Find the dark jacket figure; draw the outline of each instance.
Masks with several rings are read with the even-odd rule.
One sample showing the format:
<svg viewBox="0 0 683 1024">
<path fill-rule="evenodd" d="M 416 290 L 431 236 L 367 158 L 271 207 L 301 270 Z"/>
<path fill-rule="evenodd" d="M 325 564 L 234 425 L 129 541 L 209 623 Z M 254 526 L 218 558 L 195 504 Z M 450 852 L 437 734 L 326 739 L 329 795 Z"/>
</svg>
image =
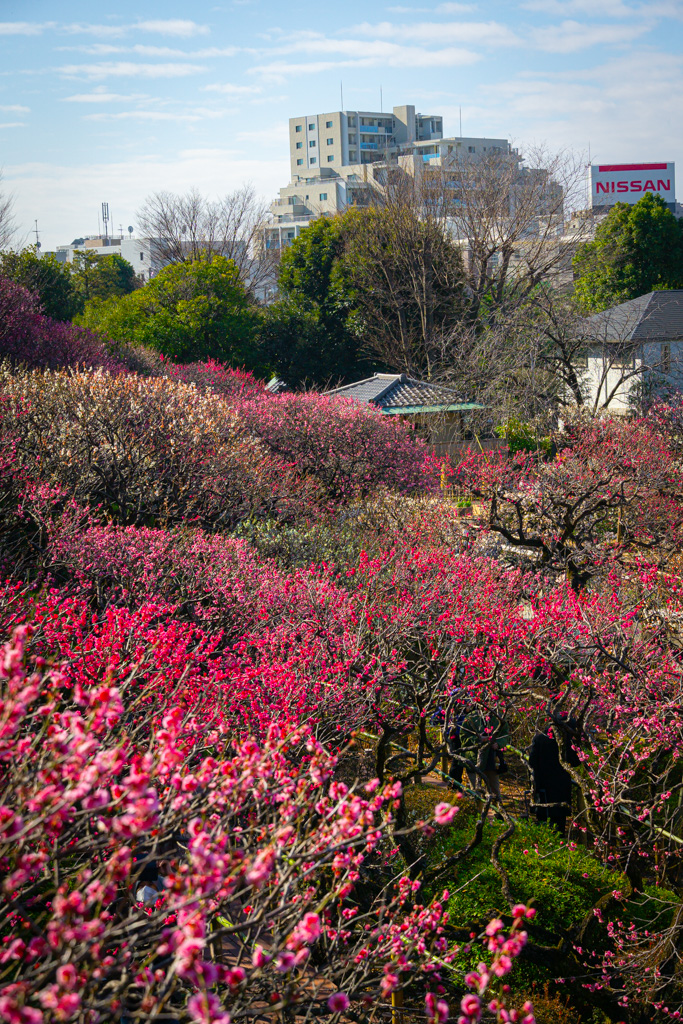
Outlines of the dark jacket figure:
<svg viewBox="0 0 683 1024">
<path fill-rule="evenodd" d="M 563 835 L 565 834 L 567 814 L 571 807 L 571 776 L 560 763 L 558 743 L 552 735 L 537 733 L 532 742 L 529 755 L 529 764 L 533 774 L 535 797 L 535 812 L 538 823 L 548 821 Z M 578 758 L 569 741 L 565 739 L 565 759 L 572 767 L 579 764 Z"/>
<path fill-rule="evenodd" d="M 448 776 L 453 788 L 462 792 L 462 779 L 463 765 L 458 755 L 460 751 L 460 729 L 466 713 L 462 711 L 456 712 L 454 721 L 448 727 L 444 728 L 446 715 L 443 708 L 439 707 L 430 718 L 430 725 L 441 727 L 443 737 L 450 760 Z"/>
</svg>

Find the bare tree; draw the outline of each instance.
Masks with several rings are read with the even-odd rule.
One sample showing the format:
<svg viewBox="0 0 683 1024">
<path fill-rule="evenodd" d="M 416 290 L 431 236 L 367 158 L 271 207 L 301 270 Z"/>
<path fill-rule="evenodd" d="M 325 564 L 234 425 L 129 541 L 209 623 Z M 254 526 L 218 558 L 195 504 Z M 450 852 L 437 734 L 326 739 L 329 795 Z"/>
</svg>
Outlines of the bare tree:
<svg viewBox="0 0 683 1024">
<path fill-rule="evenodd" d="M 510 305 L 499 311 L 496 319 L 481 326 L 464 321 L 456 326 L 445 347 L 452 355 L 440 378 L 486 406 L 478 419 L 501 423 L 513 417 L 534 422 L 541 432 L 547 432 L 557 421 L 574 415 L 595 416 L 607 412 L 629 412 L 675 385 L 675 367 L 667 343 L 632 340 L 633 329 L 648 319 L 638 311 L 618 307 L 586 319 L 571 296 L 559 294 L 550 287 L 539 287 L 519 306 Z"/>
<path fill-rule="evenodd" d="M 0 250 L 4 249 L 8 247 L 16 231 L 16 223 L 13 212 L 14 199 L 12 195 L 4 192 L 1 187 L 2 181 L 2 177 L 0 174 Z"/>
<path fill-rule="evenodd" d="M 496 320 L 502 309 L 524 303 L 540 283 L 554 278 L 570 265 L 572 257 L 586 230 L 581 216 L 572 218 L 571 227 L 566 227 L 566 214 L 579 208 L 585 201 L 585 172 L 583 160 L 571 153 L 552 154 L 542 147 L 529 150 L 523 157 L 515 151 L 488 151 L 475 160 L 457 156 L 438 168 L 426 167 L 423 172 L 426 185 L 437 193 L 448 216 L 452 231 L 464 250 L 466 281 L 469 294 L 468 318 L 472 323 Z"/>
<path fill-rule="evenodd" d="M 199 259 L 209 254 L 219 254 L 233 260 L 238 268 L 242 283 L 254 290 L 273 274 L 273 257 L 258 242 L 267 210 L 266 204 L 259 199 L 252 185 L 246 184 L 217 200 L 210 200 L 194 188 L 183 195 L 162 191 L 147 197 L 137 215 L 139 230 L 142 235 L 151 238 L 161 263 L 176 263 Z"/>
</svg>

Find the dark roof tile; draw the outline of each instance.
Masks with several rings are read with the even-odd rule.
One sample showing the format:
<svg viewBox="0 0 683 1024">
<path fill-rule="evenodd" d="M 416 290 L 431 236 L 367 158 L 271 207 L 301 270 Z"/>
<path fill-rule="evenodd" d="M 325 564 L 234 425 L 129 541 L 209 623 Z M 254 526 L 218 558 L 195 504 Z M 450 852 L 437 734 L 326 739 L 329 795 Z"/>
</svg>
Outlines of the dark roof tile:
<svg viewBox="0 0 683 1024">
<path fill-rule="evenodd" d="M 350 397 L 362 402 L 371 403 L 382 409 L 392 409 L 441 406 L 468 405 L 468 400 L 452 389 L 444 386 L 418 380 L 403 374 L 378 374 L 370 378 L 335 389 L 327 393 L 329 395 Z"/>
<path fill-rule="evenodd" d="M 683 290 L 654 291 L 591 316 L 584 321 L 585 334 L 593 339 L 601 341 L 636 342 L 678 339 L 683 339 Z"/>
</svg>

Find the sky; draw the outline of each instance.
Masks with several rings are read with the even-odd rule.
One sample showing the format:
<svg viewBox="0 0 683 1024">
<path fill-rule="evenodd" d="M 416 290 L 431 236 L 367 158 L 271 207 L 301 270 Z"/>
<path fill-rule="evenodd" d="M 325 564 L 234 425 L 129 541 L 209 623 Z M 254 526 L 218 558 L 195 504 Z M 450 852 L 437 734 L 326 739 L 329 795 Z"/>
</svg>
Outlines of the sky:
<svg viewBox="0 0 683 1024">
<path fill-rule="evenodd" d="M 415 104 L 417 111 L 444 116 L 444 135 L 458 135 L 461 109 L 463 135 L 505 137 L 521 148 L 545 143 L 553 150 L 568 149 L 594 162 L 676 161 L 683 176 L 683 0 L 523 0 L 474 3 L 346 0 L 342 3 L 263 0 L 135 0 L 0 0 L 0 166 L 4 190 L 14 194 L 19 244 L 32 243 L 36 218 L 43 250 L 98 231 L 98 210 L 108 201 L 115 229 L 136 226 L 136 211 L 148 194 L 161 190 L 183 192 L 193 187 L 214 198 L 250 181 L 268 201 L 289 181 L 288 118 L 341 109 L 341 87 L 345 109 L 378 110 L 404 104 Z"/>
</svg>

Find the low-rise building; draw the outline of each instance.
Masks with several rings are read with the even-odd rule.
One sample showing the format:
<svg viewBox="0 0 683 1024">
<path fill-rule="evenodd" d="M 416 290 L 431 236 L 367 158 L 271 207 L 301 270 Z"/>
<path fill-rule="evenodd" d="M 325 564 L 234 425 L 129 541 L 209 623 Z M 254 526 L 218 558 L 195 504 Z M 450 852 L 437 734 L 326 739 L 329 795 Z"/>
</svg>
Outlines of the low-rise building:
<svg viewBox="0 0 683 1024">
<path fill-rule="evenodd" d="M 138 238 L 130 234 L 126 236 L 108 236 L 100 235 L 77 238 L 68 245 L 57 246 L 54 255 L 60 262 L 72 263 L 76 252 L 91 252 L 98 256 L 106 256 L 116 253 L 132 265 L 139 279 L 144 282 L 153 278 L 165 264 L 154 239 L 146 238 Z"/>
<path fill-rule="evenodd" d="M 594 410 L 607 409 L 613 413 L 624 415 L 636 411 L 655 397 L 665 397 L 675 391 L 683 391 L 683 289 L 651 292 L 598 313 L 585 320 L 582 333 L 586 343 L 583 358 L 575 364 L 580 381 L 586 406 Z"/>
<path fill-rule="evenodd" d="M 378 408 L 383 415 L 398 416 L 410 423 L 428 442 L 437 454 L 444 455 L 461 448 L 467 429 L 467 421 L 472 412 L 484 408 L 480 404 L 472 402 L 447 386 L 419 380 L 404 374 L 376 373 L 372 377 L 331 390 L 327 394 L 332 397 L 346 397 Z"/>
</svg>

